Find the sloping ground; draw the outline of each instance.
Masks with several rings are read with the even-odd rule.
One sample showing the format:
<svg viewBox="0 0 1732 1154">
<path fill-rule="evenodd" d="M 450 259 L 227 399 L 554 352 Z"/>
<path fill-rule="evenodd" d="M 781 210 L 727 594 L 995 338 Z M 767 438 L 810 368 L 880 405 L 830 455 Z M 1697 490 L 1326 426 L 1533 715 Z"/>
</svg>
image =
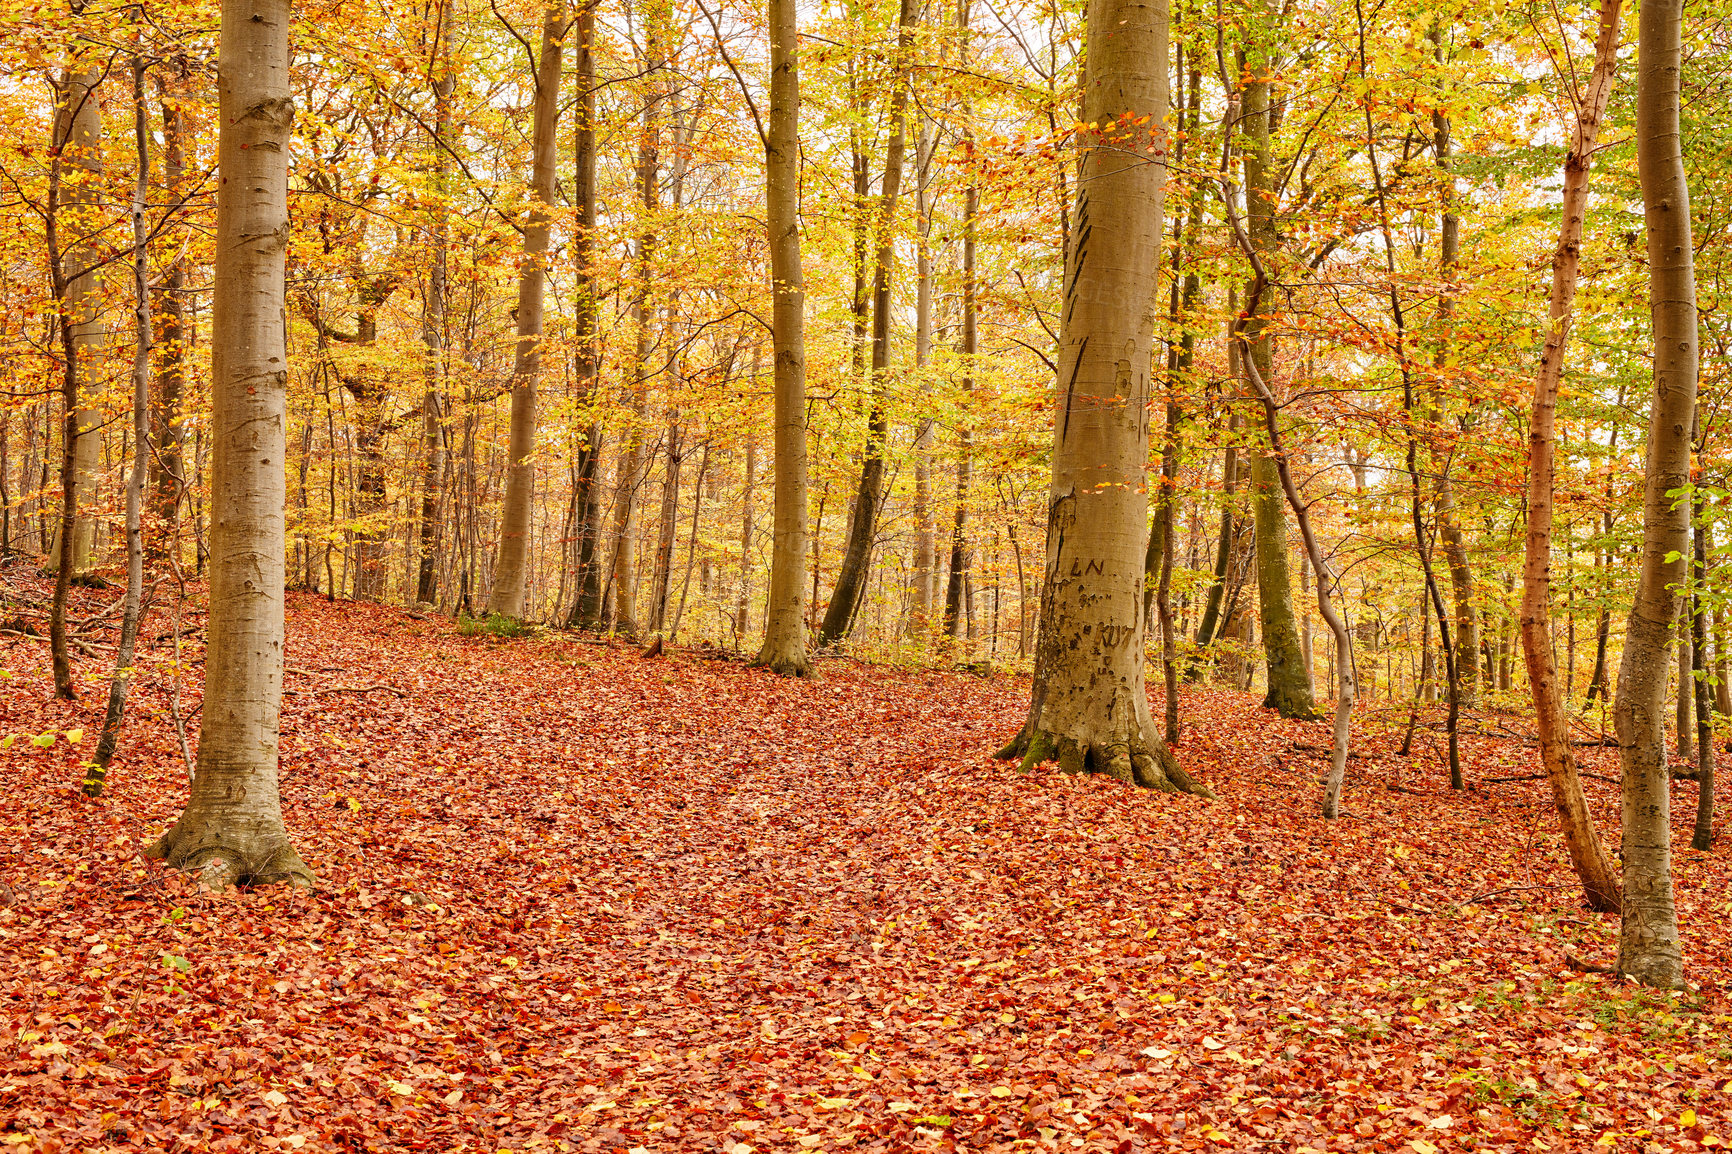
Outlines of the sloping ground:
<svg viewBox="0 0 1732 1154">
<path fill-rule="evenodd" d="M 81 657 L 85 703 L 52 704 L 43 643 L 0 636 L 0 732 L 83 729 L 82 743 L 0 753 L 0 1059 L 0 1142 L 5 1150 L 923 1150 L 1378 1150 L 1693 1149 L 1731 1139 L 1727 853 L 1685 850 L 1694 786 L 1678 786 L 1680 903 L 1694 993 L 1663 997 L 1566 967 L 1565 952 L 1609 962 L 1616 923 L 1579 908 L 1538 782 L 1451 795 L 1434 752 L 1353 762 L 1342 821 L 1316 819 L 1318 759 L 1291 744 L 1325 742 L 1322 726 L 1275 722 L 1238 694 L 1189 694 L 1186 758 L 1222 797 L 1213 805 L 1045 771 L 1023 778 L 988 757 L 1019 720 L 1024 683 L 824 662 L 821 682 L 791 684 L 732 663 L 676 654 L 660 660 L 556 636 L 499 643 L 391 610 L 293 597 L 283 744 L 287 819 L 320 889 L 204 895 L 136 852 L 175 815 L 185 776 L 166 711 L 170 642 L 152 645 L 109 796 L 91 803 L 73 791 L 97 726 L 103 661 Z M 1521 773 L 1535 759 L 1519 741 L 1475 741 L 1469 777 Z M 44 592 L 16 566 L 2 577 L 14 599 Z M 1590 781 L 1600 813 L 1615 821 L 1612 786 Z"/>
</svg>

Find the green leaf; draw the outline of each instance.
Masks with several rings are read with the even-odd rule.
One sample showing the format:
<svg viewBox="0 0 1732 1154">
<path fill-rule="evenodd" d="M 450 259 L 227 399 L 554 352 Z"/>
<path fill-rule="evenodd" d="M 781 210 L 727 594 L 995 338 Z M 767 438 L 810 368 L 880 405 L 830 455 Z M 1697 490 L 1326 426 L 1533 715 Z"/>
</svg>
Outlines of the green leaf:
<svg viewBox="0 0 1732 1154">
<path fill-rule="evenodd" d="M 917 1125 L 927 1125 L 943 1127 L 949 1127 L 954 1119 L 951 1115 L 926 1115 L 914 1118 L 912 1122 Z"/>
<path fill-rule="evenodd" d="M 53 744 L 56 736 L 52 733 L 48 733 L 37 735 L 32 737 L 32 743 L 39 748 L 47 748 Z"/>
<path fill-rule="evenodd" d="M 165 964 L 170 968 L 184 972 L 189 971 L 191 967 L 189 960 L 184 957 L 164 952 L 162 956 Z"/>
</svg>

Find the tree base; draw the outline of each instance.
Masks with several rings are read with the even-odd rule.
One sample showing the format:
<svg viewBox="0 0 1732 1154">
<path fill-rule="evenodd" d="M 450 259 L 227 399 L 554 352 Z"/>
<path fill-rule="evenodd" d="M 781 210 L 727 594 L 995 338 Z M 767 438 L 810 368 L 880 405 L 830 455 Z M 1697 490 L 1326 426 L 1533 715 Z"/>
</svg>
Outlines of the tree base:
<svg viewBox="0 0 1732 1154">
<path fill-rule="evenodd" d="M 806 653 L 773 648 L 767 641 L 751 662 L 752 667 L 765 668 L 782 677 L 809 679 L 816 678 L 817 672 Z"/>
<path fill-rule="evenodd" d="M 1215 795 L 1207 786 L 1191 778 L 1180 764 L 1176 755 L 1165 742 L 1147 740 L 1082 743 L 1068 737 L 1056 737 L 1043 730 L 1032 730 L 1026 726 L 1012 740 L 994 754 L 998 760 L 1020 760 L 1019 772 L 1027 773 L 1043 761 L 1056 761 L 1063 772 L 1071 774 L 1099 773 L 1140 787 L 1213 799 Z"/>
<path fill-rule="evenodd" d="M 171 868 L 196 874 L 200 882 L 214 889 L 285 882 L 296 888 L 313 889 L 315 877 L 289 843 L 285 831 L 263 832 L 250 836 L 222 832 L 198 820 L 188 821 L 190 809 L 158 840 L 145 850 L 147 856 L 165 861 Z"/>
<path fill-rule="evenodd" d="M 1272 689 L 1266 694 L 1261 707 L 1275 710 L 1281 718 L 1292 720 L 1322 720 L 1326 715 L 1308 695 L 1280 693 Z"/>
</svg>

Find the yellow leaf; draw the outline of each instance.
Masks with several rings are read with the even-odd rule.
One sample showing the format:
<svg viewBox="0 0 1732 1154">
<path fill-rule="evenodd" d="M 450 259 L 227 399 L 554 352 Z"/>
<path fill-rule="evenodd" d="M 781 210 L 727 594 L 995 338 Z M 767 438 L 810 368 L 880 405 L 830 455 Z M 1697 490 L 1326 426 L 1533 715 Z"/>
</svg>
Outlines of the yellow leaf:
<svg viewBox="0 0 1732 1154">
<path fill-rule="evenodd" d="M 73 744 L 77 744 L 82 740 L 83 732 L 81 728 L 65 731 L 64 735 L 68 743 Z"/>
<path fill-rule="evenodd" d="M 1681 1114 L 1679 1118 L 1679 1125 L 1683 1128 L 1693 1128 L 1697 1123 L 1697 1117 L 1696 1112 L 1692 1109 L 1685 1109 Z"/>
<path fill-rule="evenodd" d="M 993 1097 L 1002 1098 L 1008 1098 L 1014 1096 L 1014 1091 L 1007 1087 L 1003 1086 L 995 1086 L 990 1092 Z"/>
<path fill-rule="evenodd" d="M 388 1083 L 388 1089 L 394 1094 L 406 1097 L 413 1095 L 413 1087 L 404 1082 L 398 1081 L 392 1081 Z"/>
<path fill-rule="evenodd" d="M 453 1090 L 444 1096 L 443 1100 L 447 1105 L 456 1106 L 461 1100 L 464 1093 L 460 1090 Z"/>
<path fill-rule="evenodd" d="M 269 1105 L 279 1108 L 287 1104 L 288 1099 L 286 1095 L 276 1090 L 271 1090 L 261 1094 L 261 1099 Z"/>
<path fill-rule="evenodd" d="M 350 810 L 357 813 L 361 810 L 361 806 L 357 799 L 351 797 L 347 799 L 347 804 Z"/>
</svg>

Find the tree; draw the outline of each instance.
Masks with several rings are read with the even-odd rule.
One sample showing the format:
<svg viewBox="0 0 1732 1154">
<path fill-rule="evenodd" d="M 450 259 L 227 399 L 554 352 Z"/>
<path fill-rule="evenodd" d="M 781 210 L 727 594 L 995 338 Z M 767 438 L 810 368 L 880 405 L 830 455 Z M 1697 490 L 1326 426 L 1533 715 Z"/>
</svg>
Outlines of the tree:
<svg viewBox="0 0 1732 1154">
<path fill-rule="evenodd" d="M 518 278 L 517 341 L 512 387 L 508 471 L 497 558 L 488 611 L 516 619 L 524 616 L 533 489 L 537 394 L 542 365 L 545 284 L 556 171 L 556 137 L 564 38 L 567 24 L 564 0 L 555 0 L 546 7 L 535 77 L 530 203 L 523 231 L 523 264 Z"/>
<path fill-rule="evenodd" d="M 289 80 L 289 0 L 223 0 L 218 67 L 220 124 L 215 276 L 211 333 L 212 358 L 210 588 L 204 703 L 197 760 L 186 809 L 148 852 L 181 869 L 197 869 L 209 884 L 285 881 L 311 887 L 312 875 L 291 844 L 282 818 L 278 786 L 278 726 L 283 674 L 285 536 L 285 471 L 288 365 L 284 325 L 289 143 L 294 113 Z"/>
<path fill-rule="evenodd" d="M 101 113 L 96 90 L 101 73 L 93 61 L 81 61 L 68 70 L 57 94 L 50 199 L 46 218 L 52 292 L 59 308 L 58 328 L 61 359 L 62 440 L 60 513 L 49 563 L 57 574 L 49 621 L 57 696 L 71 701 L 74 695 L 67 645 L 65 614 L 71 582 L 90 568 L 97 524 L 91 514 L 101 447 L 101 412 L 91 404 L 88 365 L 105 341 L 100 313 L 101 257 L 93 241 L 101 232 L 95 215 L 99 210 L 103 169 Z M 71 231 L 72 244 L 62 244 L 62 230 Z"/>
<path fill-rule="evenodd" d="M 810 676 L 812 669 L 806 647 L 804 577 L 807 519 L 807 450 L 804 318 L 805 299 L 799 227 L 799 103 L 797 9 L 795 0 L 767 0 L 770 47 L 770 84 L 767 128 L 759 124 L 765 151 L 767 232 L 771 267 L 774 405 L 774 468 L 773 535 L 765 636 L 754 662 L 785 676 Z"/>
<path fill-rule="evenodd" d="M 1256 573 L 1266 672 L 1265 707 L 1274 708 L 1282 717 L 1307 718 L 1318 716 L 1306 668 L 1293 604 L 1284 497 L 1272 448 L 1252 456 L 1252 506 L 1255 529 Z M 1271 22 L 1261 27 L 1252 25 L 1242 75 L 1242 122 L 1247 135 L 1244 158 L 1248 236 L 1262 260 L 1270 259 L 1277 245 L 1275 214 L 1278 177 L 1270 145 L 1274 129 L 1273 52 L 1268 42 L 1277 32 Z M 1255 362 L 1246 371 L 1259 373 L 1265 382 L 1274 381 L 1274 342 L 1267 318 L 1252 311 L 1247 356 Z"/>
<path fill-rule="evenodd" d="M 1058 353 L 1045 573 L 1034 693 L 1024 734 L 1024 766 L 1055 756 L 1066 772 L 1098 772 L 1155 789 L 1204 792 L 1181 768 L 1151 716 L 1146 694 L 1142 595 L 1149 495 L 1146 471 L 1162 226 L 1168 53 L 1167 3 L 1090 0 L 1087 31 L 1088 75 L 1082 121 L 1099 127 L 1078 133 L 1078 188 Z"/>
<path fill-rule="evenodd" d="M 1689 556 L 1689 503 L 1676 495 L 1690 483 L 1691 431 L 1697 392 L 1698 344 L 1690 201 L 1679 132 L 1682 0 L 1646 0 L 1640 7 L 1636 139 L 1646 227 L 1653 343 L 1653 381 L 1645 459 L 1640 570 L 1617 679 L 1614 712 L 1622 772 L 1623 892 L 1618 971 L 1649 986 L 1681 987 L 1683 970 L 1670 867 L 1670 781 L 1664 730 L 1667 681 L 1679 599 L 1676 590 L 1684 580 Z"/>
<path fill-rule="evenodd" d="M 1572 743 L 1559 685 L 1550 606 L 1556 405 L 1572 317 L 1592 158 L 1613 82 L 1622 0 L 1601 0 L 1594 66 L 1585 92 L 1578 97 L 1575 133 L 1564 167 L 1561 235 L 1553 258 L 1548 327 L 1539 371 L 1534 385 L 1529 437 L 1528 511 L 1520 622 L 1523 647 L 1536 714 L 1543 764 L 1571 860 L 1591 909 L 1618 909 L 1618 878 L 1600 843 L 1576 770 Z"/>
</svg>

